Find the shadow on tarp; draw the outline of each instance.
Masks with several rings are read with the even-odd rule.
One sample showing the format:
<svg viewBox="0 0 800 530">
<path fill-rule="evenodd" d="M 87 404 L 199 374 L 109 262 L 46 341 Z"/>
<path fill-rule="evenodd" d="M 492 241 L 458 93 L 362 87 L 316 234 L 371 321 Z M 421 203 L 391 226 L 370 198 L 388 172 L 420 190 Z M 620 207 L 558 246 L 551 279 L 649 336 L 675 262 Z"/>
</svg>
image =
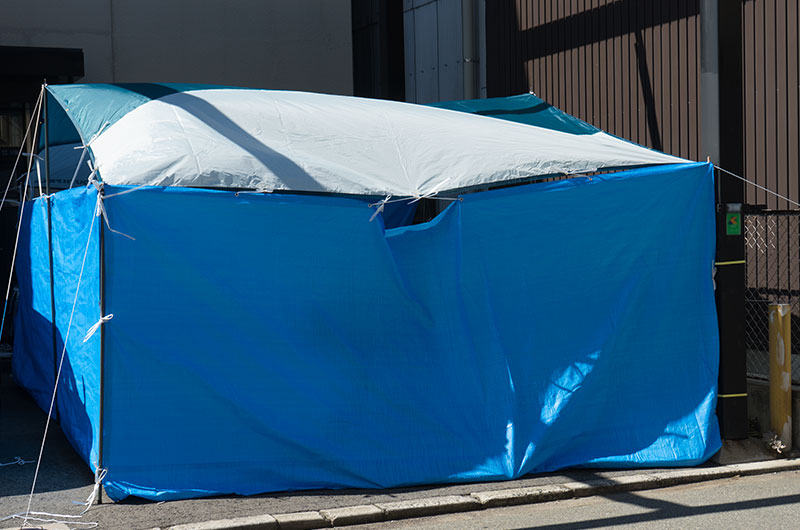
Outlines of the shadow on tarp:
<svg viewBox="0 0 800 530">
<path fill-rule="evenodd" d="M 3 419 L 2 440 L 16 440 L 15 444 L 0 451 L 0 462 L 12 461 L 17 455 L 24 460 L 36 460 L 45 428 L 47 412 L 50 408 L 59 360 L 64 352 L 56 402 L 53 408 L 51 428 L 47 431 L 49 441 L 66 438 L 88 464 L 93 436 L 92 422 L 88 415 L 86 403 L 92 388 L 87 389 L 86 370 L 78 381 L 72 362 L 91 351 L 82 341 L 82 333 L 77 324 L 72 325 L 69 341 L 72 347 L 66 351 L 60 329 L 66 329 L 72 319 L 70 313 L 74 296 L 64 296 L 56 299 L 56 318 L 60 328 L 54 331 L 50 295 L 50 273 L 47 225 L 48 203 L 43 199 L 26 203 L 20 235 L 16 272 L 20 288 L 15 322 L 15 340 L 11 374 L 4 378 L 4 394 L 11 396 L 1 403 Z M 55 247 L 53 259 L 56 267 L 55 284 L 56 293 L 71 290 L 65 286 L 76 280 L 78 263 L 57 244 L 64 235 L 60 225 L 53 233 Z M 30 491 L 34 472 L 30 471 L 30 480 L 3 481 L 3 487 L 12 488 L 12 492 L 0 492 L 9 495 Z M 61 489 L 66 481 L 56 478 L 51 484 L 48 473 L 43 473 L 37 483 L 36 491 L 46 491 L 51 488 Z M 42 466 L 53 465 L 51 458 L 74 457 L 74 452 L 53 451 L 45 444 Z M 24 465 L 15 473 L 25 476 L 34 466 Z M 82 477 L 89 471 L 84 465 L 77 476 Z M 83 485 L 66 480 L 71 488 Z M 23 388 L 31 395 L 23 400 Z M 65 268 L 58 270 L 60 263 L 69 263 Z M 6 453 L 16 448 L 15 455 Z M 60 464 L 55 463 L 56 470 L 60 469 Z"/>
</svg>

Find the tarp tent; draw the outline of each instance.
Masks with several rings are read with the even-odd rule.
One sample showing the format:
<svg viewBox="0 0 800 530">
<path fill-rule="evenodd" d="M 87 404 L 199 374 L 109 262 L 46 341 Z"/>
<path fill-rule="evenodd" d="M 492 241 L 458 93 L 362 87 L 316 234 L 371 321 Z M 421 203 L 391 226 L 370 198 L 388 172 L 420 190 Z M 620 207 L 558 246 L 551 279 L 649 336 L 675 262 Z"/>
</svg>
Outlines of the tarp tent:
<svg viewBox="0 0 800 530">
<path fill-rule="evenodd" d="M 155 500 L 326 487 L 377 487 L 510 478 L 570 466 L 693 465 L 704 461 L 721 446 L 715 414 L 718 346 L 712 279 L 715 234 L 712 166 L 675 159 L 599 132 L 578 133 L 409 104 L 303 93 L 172 85 L 76 85 L 48 87 L 49 106 L 72 131 L 51 127 L 52 139 L 87 144 L 99 182 L 34 200 L 25 207 L 17 268 L 20 296 L 14 356 L 14 377 L 45 407 L 50 400 L 59 354 L 66 352 L 57 398 L 58 416 L 65 434 L 92 469 L 106 468 L 105 489 L 114 500 L 133 495 Z M 429 223 L 387 228 L 377 208 L 433 195 L 454 199 Z M 470 193 L 466 191 L 546 176 L 637 166 L 651 166 L 622 172 Z M 110 314 L 114 315 L 84 342 L 84 333 Z"/>
</svg>

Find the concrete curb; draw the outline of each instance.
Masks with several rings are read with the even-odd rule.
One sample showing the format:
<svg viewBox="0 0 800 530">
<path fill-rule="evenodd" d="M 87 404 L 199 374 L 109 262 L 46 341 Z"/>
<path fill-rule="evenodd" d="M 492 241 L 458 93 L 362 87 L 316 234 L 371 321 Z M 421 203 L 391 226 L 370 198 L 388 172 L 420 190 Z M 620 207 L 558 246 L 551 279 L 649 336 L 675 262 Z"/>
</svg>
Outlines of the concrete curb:
<svg viewBox="0 0 800 530">
<path fill-rule="evenodd" d="M 631 491 L 637 491 L 740 476 L 753 475 L 795 470 L 800 470 L 800 458 L 727 465 L 710 468 L 686 468 L 587 481 L 519 488 L 511 488 L 477 492 L 467 495 L 454 495 L 385 503 L 372 504 L 305 512 L 255 516 L 172 526 L 167 530 L 231 530 L 235 529 L 282 530 L 327 528 L 413 518 L 515 505 L 540 503 L 558 500 Z"/>
<path fill-rule="evenodd" d="M 259 516 L 245 517 L 189 524 L 183 524 L 171 527 L 171 530 L 229 530 L 233 529 L 250 530 L 269 530 L 278 528 L 276 519 L 269 515 L 261 515 Z"/>
</svg>

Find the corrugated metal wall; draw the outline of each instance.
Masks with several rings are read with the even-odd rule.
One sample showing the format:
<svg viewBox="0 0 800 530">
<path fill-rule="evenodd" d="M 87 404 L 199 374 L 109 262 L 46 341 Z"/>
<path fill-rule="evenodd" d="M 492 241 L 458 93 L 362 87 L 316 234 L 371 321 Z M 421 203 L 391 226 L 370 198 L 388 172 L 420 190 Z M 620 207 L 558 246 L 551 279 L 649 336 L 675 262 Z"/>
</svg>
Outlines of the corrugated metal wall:
<svg viewBox="0 0 800 530">
<path fill-rule="evenodd" d="M 462 0 L 404 0 L 403 24 L 405 35 L 405 93 L 407 101 L 421 103 L 463 99 L 464 95 L 464 81 L 462 35 Z"/>
<path fill-rule="evenodd" d="M 486 3 L 487 44 L 487 83 L 489 97 L 512 95 L 531 90 L 550 103 L 603 129 L 632 141 L 690 159 L 700 159 L 699 108 L 700 49 L 699 0 L 499 0 Z"/>
<path fill-rule="evenodd" d="M 798 35 L 800 24 L 800 13 L 797 0 L 746 0 L 743 4 L 743 43 L 744 159 L 745 173 L 748 178 L 795 201 L 800 202 L 798 170 L 800 165 L 800 136 L 798 128 L 800 117 L 799 63 L 800 59 Z M 796 208 L 786 201 L 751 186 L 746 186 L 746 201 L 750 204 L 764 205 L 772 209 L 785 209 Z"/>
<path fill-rule="evenodd" d="M 800 202 L 800 130 L 800 41 L 797 36 L 800 25 L 800 11 L 797 0 L 747 0 L 743 2 L 742 25 L 742 77 L 744 164 L 744 176 L 796 202 Z M 765 379 L 769 376 L 768 335 L 768 304 L 775 302 L 789 303 L 792 308 L 792 340 L 794 353 L 800 352 L 800 320 L 797 316 L 800 305 L 800 213 L 797 206 L 748 184 L 745 188 L 745 200 L 748 204 L 766 207 L 769 211 L 748 213 L 744 216 L 746 261 L 745 324 L 748 375 Z M 800 382 L 800 371 L 793 370 L 793 382 Z M 798 357 L 794 355 L 793 364 L 798 365 Z"/>
</svg>

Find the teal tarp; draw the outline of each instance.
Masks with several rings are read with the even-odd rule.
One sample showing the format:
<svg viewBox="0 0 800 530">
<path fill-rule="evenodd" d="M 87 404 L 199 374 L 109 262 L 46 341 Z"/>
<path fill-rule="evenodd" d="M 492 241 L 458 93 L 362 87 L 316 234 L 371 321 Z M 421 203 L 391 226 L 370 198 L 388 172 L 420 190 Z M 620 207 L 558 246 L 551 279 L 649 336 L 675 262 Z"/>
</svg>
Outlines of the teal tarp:
<svg viewBox="0 0 800 530">
<path fill-rule="evenodd" d="M 190 90 L 201 90 L 221 88 L 235 89 L 226 86 L 168 83 L 164 84 L 148 83 L 120 83 L 112 84 L 49 85 L 47 91 L 48 103 L 49 145 L 54 146 L 88 142 L 96 135 L 142 104 L 167 95 Z M 44 148 L 44 135 L 40 134 L 39 149 Z"/>
<path fill-rule="evenodd" d="M 509 97 L 453 101 L 429 104 L 429 106 L 491 117 L 573 134 L 594 134 L 602 131 L 592 125 L 562 111 L 533 94 L 523 94 Z"/>
</svg>

